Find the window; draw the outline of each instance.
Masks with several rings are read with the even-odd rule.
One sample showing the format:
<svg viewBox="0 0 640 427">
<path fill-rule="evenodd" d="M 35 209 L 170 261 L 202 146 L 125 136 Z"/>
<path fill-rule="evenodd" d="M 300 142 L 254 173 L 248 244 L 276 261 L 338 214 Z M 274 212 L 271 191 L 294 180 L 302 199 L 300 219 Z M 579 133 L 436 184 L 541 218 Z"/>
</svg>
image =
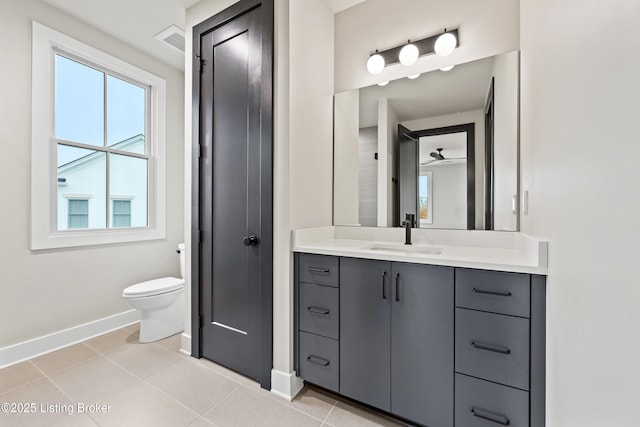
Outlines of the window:
<svg viewBox="0 0 640 427">
<path fill-rule="evenodd" d="M 33 26 L 32 153 L 32 249 L 39 249 L 156 239 L 163 238 L 165 233 L 165 175 L 164 154 L 165 80 L 35 22 Z"/>
<path fill-rule="evenodd" d="M 89 224 L 89 199 L 68 199 L 68 218 L 67 222 L 68 226 L 68 229 L 81 229 L 88 228 Z"/>
<path fill-rule="evenodd" d="M 419 178 L 419 225 L 433 224 L 433 178 L 432 171 L 421 172 Z"/>
<path fill-rule="evenodd" d="M 131 200 L 112 200 L 112 227 L 131 227 Z"/>
</svg>

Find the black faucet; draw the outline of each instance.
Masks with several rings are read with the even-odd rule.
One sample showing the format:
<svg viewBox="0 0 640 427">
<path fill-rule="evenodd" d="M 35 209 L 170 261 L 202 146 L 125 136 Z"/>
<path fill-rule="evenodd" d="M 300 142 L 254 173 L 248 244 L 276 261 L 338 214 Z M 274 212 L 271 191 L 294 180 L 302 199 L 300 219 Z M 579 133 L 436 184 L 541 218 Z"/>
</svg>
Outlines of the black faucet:
<svg viewBox="0 0 640 427">
<path fill-rule="evenodd" d="M 411 230 L 415 223 L 415 214 L 411 214 L 407 213 L 406 216 L 404 223 L 405 227 L 405 245 L 410 245 L 412 244 L 411 239 Z"/>
</svg>

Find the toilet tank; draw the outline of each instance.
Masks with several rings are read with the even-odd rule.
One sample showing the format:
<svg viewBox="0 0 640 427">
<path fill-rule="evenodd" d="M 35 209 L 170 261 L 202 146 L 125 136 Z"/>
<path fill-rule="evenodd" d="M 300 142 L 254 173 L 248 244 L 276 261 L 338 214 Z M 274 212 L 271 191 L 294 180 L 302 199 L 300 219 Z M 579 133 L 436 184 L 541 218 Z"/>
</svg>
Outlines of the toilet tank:
<svg viewBox="0 0 640 427">
<path fill-rule="evenodd" d="M 183 280 L 185 277 L 185 244 L 181 242 L 178 246 L 178 251 L 180 258 L 180 276 Z"/>
</svg>

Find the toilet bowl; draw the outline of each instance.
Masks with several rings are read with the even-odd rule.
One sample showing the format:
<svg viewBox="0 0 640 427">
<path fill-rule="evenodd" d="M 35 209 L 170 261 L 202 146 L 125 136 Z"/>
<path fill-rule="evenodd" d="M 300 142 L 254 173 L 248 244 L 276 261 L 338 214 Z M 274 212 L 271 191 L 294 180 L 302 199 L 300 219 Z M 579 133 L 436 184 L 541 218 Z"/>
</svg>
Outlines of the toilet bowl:
<svg viewBox="0 0 640 427">
<path fill-rule="evenodd" d="M 141 311 L 140 332 L 139 342 L 145 343 L 159 340 L 184 331 L 184 311 L 185 307 L 184 290 L 184 244 L 179 244 L 178 249 L 180 256 L 180 266 L 181 278 L 165 277 L 138 283 L 125 288 L 122 295 L 130 306 Z"/>
</svg>

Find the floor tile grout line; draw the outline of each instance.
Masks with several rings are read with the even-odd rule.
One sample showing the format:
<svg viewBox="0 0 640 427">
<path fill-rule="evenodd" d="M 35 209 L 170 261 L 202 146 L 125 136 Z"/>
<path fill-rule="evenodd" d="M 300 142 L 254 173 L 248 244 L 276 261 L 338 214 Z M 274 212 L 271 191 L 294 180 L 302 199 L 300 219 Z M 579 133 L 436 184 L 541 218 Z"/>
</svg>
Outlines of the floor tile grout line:
<svg viewBox="0 0 640 427">
<path fill-rule="evenodd" d="M 44 375 L 28 381 L 8 389 L 0 394 L 0 397 L 19 388 L 43 379 Z M 31 360 L 27 360 L 24 362 L 20 362 L 23 363 L 29 363 L 37 370 L 38 370 L 42 375 L 43 373 L 36 365 L 31 362 Z M 7 369 L 12 367 L 6 367 L 8 368 L 4 368 L 2 369 Z M 15 366 L 17 365 L 12 365 Z"/>
<path fill-rule="evenodd" d="M 230 395 L 234 393 L 239 387 L 234 389 L 230 392 L 222 399 L 218 402 L 204 411 L 203 414 L 200 414 L 191 408 L 188 407 L 184 404 L 155 385 L 145 380 L 142 381 L 179 404 L 190 411 L 196 414 L 201 419 L 202 415 L 222 401 L 226 399 Z M 197 419 L 192 421 L 194 422 L 198 419 Z"/>
<path fill-rule="evenodd" d="M 43 370 L 30 360 L 29 362 L 33 364 L 35 368 L 39 370 L 42 374 L 45 379 L 46 379 L 64 395 L 68 400 L 77 405 L 79 401 L 77 401 L 70 396 L 55 382 L 53 378 L 49 377 Z M 91 421 L 99 427 L 101 426 L 98 421 L 93 418 L 89 412 L 87 415 Z M 74 367 L 82 363 L 82 362 L 73 365 L 68 368 Z M 61 369 L 52 373 L 58 372 L 62 370 Z M 87 360 L 95 359 L 93 357 Z"/>
<path fill-rule="evenodd" d="M 318 421 L 323 422 L 323 420 L 301 409 L 294 406 L 291 401 L 285 401 L 281 398 L 276 395 L 271 394 L 271 391 L 265 390 L 269 394 L 269 398 L 283 406 L 288 407 L 297 411 L 313 419 Z M 251 388 L 244 386 L 249 390 L 251 391 Z M 259 393 L 261 389 L 254 392 Z"/>
<path fill-rule="evenodd" d="M 243 387 L 241 384 L 240 386 L 229 393 L 222 399 L 217 402 L 207 409 L 200 417 L 207 421 L 207 422 L 211 423 L 208 419 L 204 417 L 204 414 L 215 408 L 221 404 L 231 396 Z"/>
<path fill-rule="evenodd" d="M 329 424 L 327 421 L 329 418 L 331 414 L 336 406 L 338 402 L 338 400 L 336 400 L 325 417 L 322 421 L 322 424 Z"/>
</svg>

